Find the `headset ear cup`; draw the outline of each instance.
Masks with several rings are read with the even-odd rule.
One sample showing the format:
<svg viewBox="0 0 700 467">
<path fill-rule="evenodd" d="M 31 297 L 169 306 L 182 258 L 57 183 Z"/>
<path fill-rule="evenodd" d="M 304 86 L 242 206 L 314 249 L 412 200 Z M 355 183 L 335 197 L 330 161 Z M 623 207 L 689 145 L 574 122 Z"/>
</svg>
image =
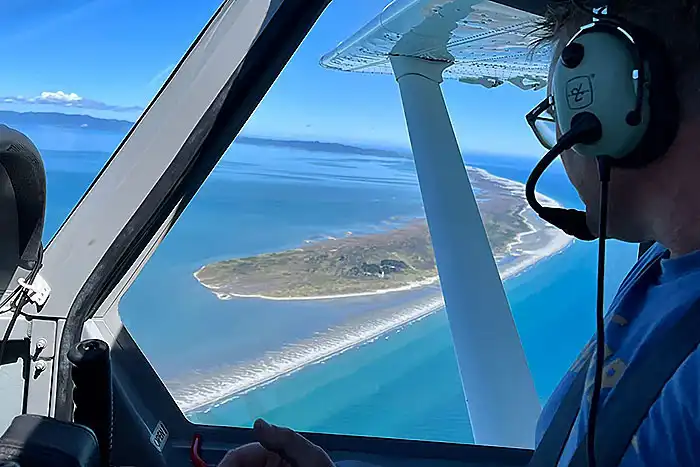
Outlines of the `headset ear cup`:
<svg viewBox="0 0 700 467">
<path fill-rule="evenodd" d="M 631 26 L 628 30 L 632 35 L 641 55 L 647 78 L 645 93 L 648 104 L 649 120 L 647 130 L 636 148 L 626 158 L 615 161 L 615 165 L 629 168 L 645 166 L 661 158 L 668 150 L 674 141 L 678 130 L 680 110 L 679 99 L 677 92 L 674 70 L 666 48 L 659 38 L 646 29 Z"/>
</svg>

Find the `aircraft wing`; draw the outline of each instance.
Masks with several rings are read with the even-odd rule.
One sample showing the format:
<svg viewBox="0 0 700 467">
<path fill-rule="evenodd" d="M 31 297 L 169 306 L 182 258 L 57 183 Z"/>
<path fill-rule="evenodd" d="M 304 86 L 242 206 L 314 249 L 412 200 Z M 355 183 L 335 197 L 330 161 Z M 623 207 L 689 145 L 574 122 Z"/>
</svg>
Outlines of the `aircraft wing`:
<svg viewBox="0 0 700 467">
<path fill-rule="evenodd" d="M 490 88 L 509 82 L 523 89 L 540 89 L 546 86 L 548 63 L 552 52 L 549 46 L 533 48 L 534 33 L 539 16 L 490 1 L 476 0 L 395 0 L 369 23 L 322 58 L 321 65 L 328 68 L 351 72 L 392 74 L 389 55 L 411 56 L 424 59 L 452 62 L 442 75 L 446 79 L 454 79 L 471 84 L 479 84 Z"/>
</svg>

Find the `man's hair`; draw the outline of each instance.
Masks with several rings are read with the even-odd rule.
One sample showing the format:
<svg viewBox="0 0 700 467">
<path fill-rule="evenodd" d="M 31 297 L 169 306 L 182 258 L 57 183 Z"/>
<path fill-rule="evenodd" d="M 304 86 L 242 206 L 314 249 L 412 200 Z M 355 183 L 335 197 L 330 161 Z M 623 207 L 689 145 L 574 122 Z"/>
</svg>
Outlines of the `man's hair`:
<svg viewBox="0 0 700 467">
<path fill-rule="evenodd" d="M 634 24 L 648 29 L 663 41 L 678 80 L 679 93 L 685 94 L 692 89 L 697 94 L 700 90 L 700 25 L 698 11 L 700 7 L 700 0 L 610 0 L 607 6 L 609 13 L 619 16 Z M 570 0 L 558 0 L 550 3 L 534 34 L 536 45 L 555 44 L 562 38 L 566 40 L 577 31 L 579 27 L 591 21 L 592 17 Z M 582 0 L 577 3 L 586 5 Z"/>
<path fill-rule="evenodd" d="M 587 18 L 572 0 L 561 0 L 548 3 L 544 17 L 537 23 L 537 27 L 533 33 L 536 38 L 535 45 L 550 44 L 556 42 L 562 36 L 568 39 L 571 34 L 566 32 L 570 30 L 574 30 L 584 24 L 591 19 L 589 15 Z"/>
</svg>

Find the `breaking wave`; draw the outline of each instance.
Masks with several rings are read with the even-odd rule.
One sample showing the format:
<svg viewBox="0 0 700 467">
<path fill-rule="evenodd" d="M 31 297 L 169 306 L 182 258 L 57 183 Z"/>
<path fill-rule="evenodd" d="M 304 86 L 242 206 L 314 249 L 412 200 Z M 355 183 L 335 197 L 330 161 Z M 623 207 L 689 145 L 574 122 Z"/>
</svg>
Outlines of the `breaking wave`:
<svg viewBox="0 0 700 467">
<path fill-rule="evenodd" d="M 442 296 L 438 295 L 430 299 L 401 309 L 390 309 L 370 317 L 364 317 L 362 322 L 338 326 L 331 328 L 312 337 L 286 346 L 280 350 L 267 352 L 256 361 L 217 370 L 216 374 L 197 374 L 197 384 L 182 384 L 175 382 L 167 384 L 180 408 L 185 412 L 202 411 L 212 406 L 218 406 L 248 392 L 291 374 L 309 365 L 321 363 L 334 356 L 361 345 L 371 342 L 384 335 L 403 326 L 426 317 L 444 307 Z"/>
</svg>

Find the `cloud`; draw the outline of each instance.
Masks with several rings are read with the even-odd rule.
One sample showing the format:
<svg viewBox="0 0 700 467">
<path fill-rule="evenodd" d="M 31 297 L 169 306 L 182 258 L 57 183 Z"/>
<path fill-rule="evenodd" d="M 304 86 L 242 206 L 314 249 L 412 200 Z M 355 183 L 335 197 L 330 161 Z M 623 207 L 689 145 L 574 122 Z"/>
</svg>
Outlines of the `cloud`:
<svg viewBox="0 0 700 467">
<path fill-rule="evenodd" d="M 75 93 L 67 93 L 61 90 L 54 92 L 44 91 L 38 96 L 34 97 L 16 96 L 0 97 L 0 103 L 11 104 L 23 104 L 50 105 L 84 109 L 113 111 L 118 112 L 127 112 L 142 111 L 143 108 L 136 106 L 124 106 L 109 104 L 99 101 L 85 98 Z"/>
</svg>

